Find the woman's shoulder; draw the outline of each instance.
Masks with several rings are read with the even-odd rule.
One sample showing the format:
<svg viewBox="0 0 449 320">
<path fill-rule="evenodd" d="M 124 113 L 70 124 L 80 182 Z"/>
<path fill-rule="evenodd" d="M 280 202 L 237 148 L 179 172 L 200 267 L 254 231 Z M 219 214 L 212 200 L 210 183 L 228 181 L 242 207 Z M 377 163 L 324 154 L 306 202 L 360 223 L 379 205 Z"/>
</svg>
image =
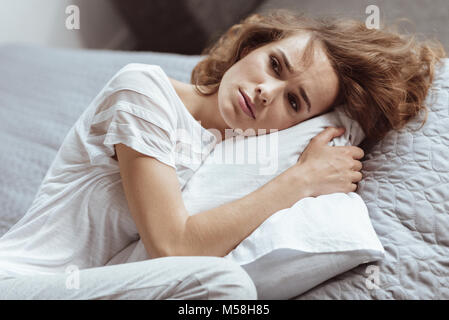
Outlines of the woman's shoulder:
<svg viewBox="0 0 449 320">
<path fill-rule="evenodd" d="M 131 71 L 145 73 L 149 72 L 150 73 L 155 73 L 160 74 L 161 72 L 164 73 L 164 72 L 160 66 L 155 64 L 134 63 L 129 63 L 125 65 L 116 73 L 119 74 L 123 72 Z"/>
<path fill-rule="evenodd" d="M 153 94 L 170 90 L 170 82 L 167 76 L 160 66 L 140 63 L 129 63 L 120 69 L 111 79 L 108 84 L 108 89 L 112 91 L 123 89 L 128 89 L 144 93 L 153 93 Z"/>
<path fill-rule="evenodd" d="M 110 105 L 119 102 L 144 109 L 148 112 L 164 114 L 166 118 L 170 118 L 173 120 L 178 117 L 181 113 L 179 105 L 179 100 L 168 77 L 160 66 L 140 63 L 130 63 L 121 68 L 109 81 L 106 85 L 103 91 L 104 92 L 103 101 L 108 101 Z"/>
</svg>

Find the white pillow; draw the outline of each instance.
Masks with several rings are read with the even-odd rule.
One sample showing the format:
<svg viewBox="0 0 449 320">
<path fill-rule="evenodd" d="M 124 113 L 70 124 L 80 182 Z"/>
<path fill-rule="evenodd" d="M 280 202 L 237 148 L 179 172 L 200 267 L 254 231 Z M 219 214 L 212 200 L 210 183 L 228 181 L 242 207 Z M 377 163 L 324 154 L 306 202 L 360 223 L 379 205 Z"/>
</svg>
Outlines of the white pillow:
<svg viewBox="0 0 449 320">
<path fill-rule="evenodd" d="M 244 267 L 254 281 L 257 288 L 259 299 L 286 299 L 294 297 L 310 289 L 314 286 L 332 277 L 355 267 L 360 264 L 384 258 L 384 250 L 371 224 L 365 202 L 355 193 L 335 193 L 314 198 L 310 197 L 300 200 L 293 207 L 276 212 L 226 256 Z M 364 138 L 363 132 L 358 124 L 346 116 L 343 111 L 338 108 L 333 111 L 308 120 L 290 128 L 265 135 L 245 137 L 242 135 L 227 139 L 218 144 L 199 169 L 188 182 L 183 191 L 183 199 L 189 214 L 194 214 L 240 198 L 252 192 L 297 162 L 301 154 L 312 138 L 329 126 L 345 127 L 346 131 L 343 135 L 332 140 L 329 145 L 358 145 Z"/>
<path fill-rule="evenodd" d="M 270 217 L 225 257 L 242 265 L 253 280 L 257 288 L 259 299 L 288 299 L 296 296 L 332 277 L 367 262 L 378 260 L 384 257 L 384 250 L 371 224 L 366 206 L 361 198 L 355 193 L 337 193 L 314 198 L 310 197 L 300 200 L 291 207 L 277 212 Z M 337 109 L 326 114 L 313 118 L 287 129 L 259 136 L 245 136 L 241 135 L 227 139 L 218 144 L 197 171 L 187 183 L 182 192 L 184 202 L 188 212 L 192 215 L 238 199 L 252 192 L 296 163 L 300 155 L 313 137 L 329 126 L 345 127 L 346 131 L 343 135 L 332 140 L 329 145 L 358 145 L 364 138 L 363 132 L 357 123 L 348 118 L 341 110 Z M 126 248 L 112 259 L 108 264 L 141 261 L 149 258 L 140 239 Z"/>
</svg>

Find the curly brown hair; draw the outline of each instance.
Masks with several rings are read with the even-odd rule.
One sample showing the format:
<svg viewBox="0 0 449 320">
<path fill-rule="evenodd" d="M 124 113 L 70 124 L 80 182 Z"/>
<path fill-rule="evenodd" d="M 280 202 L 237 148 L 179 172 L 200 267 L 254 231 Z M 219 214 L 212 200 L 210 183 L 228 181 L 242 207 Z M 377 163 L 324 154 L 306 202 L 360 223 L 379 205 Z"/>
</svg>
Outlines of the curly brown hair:
<svg viewBox="0 0 449 320">
<path fill-rule="evenodd" d="M 191 75 L 191 81 L 198 93 L 204 96 L 214 94 L 218 90 L 222 77 L 229 68 L 240 59 L 243 49 L 252 50 L 269 43 L 300 33 L 306 32 L 311 34 L 311 42 L 321 44 L 339 79 L 339 95 L 332 106 L 341 105 L 349 116 L 361 125 L 366 135 L 365 145 L 369 146 L 383 138 L 389 130 L 401 128 L 422 110 L 426 112 L 423 125 L 428 117 L 424 101 L 433 80 L 436 63 L 446 56 L 443 46 L 437 41 L 417 41 L 413 35 L 401 34 L 392 28 L 368 29 L 362 21 L 338 18 L 311 18 L 291 10 L 277 9 L 261 14 L 253 14 L 229 29 L 214 43 L 202 51 L 205 56 L 194 68 Z"/>
</svg>

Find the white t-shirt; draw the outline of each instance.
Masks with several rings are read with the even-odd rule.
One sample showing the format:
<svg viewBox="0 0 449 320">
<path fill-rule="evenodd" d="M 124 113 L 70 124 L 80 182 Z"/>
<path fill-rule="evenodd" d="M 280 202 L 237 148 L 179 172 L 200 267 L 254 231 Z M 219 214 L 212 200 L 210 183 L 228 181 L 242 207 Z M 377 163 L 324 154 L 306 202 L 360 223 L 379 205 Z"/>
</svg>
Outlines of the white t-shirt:
<svg viewBox="0 0 449 320">
<path fill-rule="evenodd" d="M 122 185 L 119 167 L 115 155 L 114 144 L 122 143 L 141 153 L 153 157 L 175 169 L 182 189 L 216 144 L 217 138 L 197 122 L 183 104 L 164 71 L 159 66 L 133 63 L 125 66 L 114 75 L 91 103 L 68 133 L 45 177 L 31 206 L 23 218 L 0 239 L 0 274 L 16 275 L 20 274 L 65 272 L 68 266 L 74 265 L 80 269 L 105 265 L 113 256 L 139 237 L 137 229 L 130 214 Z"/>
</svg>

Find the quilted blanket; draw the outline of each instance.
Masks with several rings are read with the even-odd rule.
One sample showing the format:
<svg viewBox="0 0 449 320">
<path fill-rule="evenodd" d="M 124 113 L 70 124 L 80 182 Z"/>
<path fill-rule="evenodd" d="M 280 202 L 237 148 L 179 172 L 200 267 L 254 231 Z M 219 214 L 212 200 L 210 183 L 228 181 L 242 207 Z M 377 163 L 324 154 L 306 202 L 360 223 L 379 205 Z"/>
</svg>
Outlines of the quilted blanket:
<svg viewBox="0 0 449 320">
<path fill-rule="evenodd" d="M 296 298 L 299 299 L 449 299 L 449 160 L 449 63 L 446 59 L 444 66 L 439 69 L 433 88 L 427 99 L 429 113 L 426 125 L 417 131 L 422 115 L 410 123 L 402 130 L 390 133 L 366 155 L 363 172 L 364 176 L 357 192 L 366 202 L 373 225 L 386 251 L 385 259 L 377 263 L 365 264 L 332 279 Z M 149 52 L 131 52 L 45 48 L 22 45 L 1 45 L 0 51 L 0 144 L 2 148 L 0 155 L 0 237 L 24 214 L 30 205 L 44 176 L 65 136 L 73 124 L 110 77 L 127 63 L 136 62 L 160 65 L 169 76 L 188 83 L 191 70 L 201 57 Z"/>
<path fill-rule="evenodd" d="M 357 192 L 366 202 L 373 226 L 386 251 L 385 259 L 374 264 L 365 264 L 334 278 L 302 295 L 301 299 L 449 299 L 449 113 L 449 60 L 445 59 L 443 66 L 438 70 L 432 89 L 426 100 L 429 112 L 427 121 L 423 128 L 419 129 L 424 113 L 399 131 L 392 131 L 368 153 L 363 164 L 363 179 L 359 185 Z"/>
</svg>

